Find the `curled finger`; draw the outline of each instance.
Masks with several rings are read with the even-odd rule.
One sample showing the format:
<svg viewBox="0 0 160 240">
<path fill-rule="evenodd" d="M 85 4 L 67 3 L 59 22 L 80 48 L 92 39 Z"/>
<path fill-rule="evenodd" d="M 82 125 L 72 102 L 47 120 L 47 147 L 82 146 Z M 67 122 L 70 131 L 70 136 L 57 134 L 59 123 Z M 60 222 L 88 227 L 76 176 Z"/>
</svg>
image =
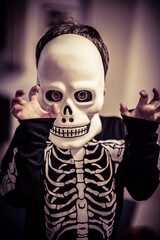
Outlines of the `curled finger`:
<svg viewBox="0 0 160 240">
<path fill-rule="evenodd" d="M 29 93 L 29 99 L 30 101 L 35 100 L 37 100 L 37 94 L 39 90 L 40 86 L 38 85 L 36 85 L 32 87 Z"/>
<path fill-rule="evenodd" d="M 10 107 L 11 106 L 12 109 L 14 105 L 18 104 L 22 106 L 27 102 L 21 97 L 16 97 L 12 99 L 11 103 Z"/>
<path fill-rule="evenodd" d="M 146 90 L 142 90 L 139 92 L 140 96 L 138 104 L 138 106 L 147 104 L 148 100 L 148 94 Z"/>
<path fill-rule="evenodd" d="M 16 97 L 23 97 L 21 96 L 25 95 L 25 90 L 23 89 L 24 90 L 20 89 L 16 91 L 15 96 Z"/>
<path fill-rule="evenodd" d="M 18 105 L 14 105 L 11 109 L 11 113 L 12 113 L 14 117 L 19 118 L 19 113 L 22 111 L 23 107 L 17 104 Z"/>
<path fill-rule="evenodd" d="M 155 108 L 157 106 L 160 100 L 160 90 L 159 90 L 155 88 L 153 88 L 153 92 L 154 94 L 153 98 L 150 102 L 150 104 L 154 106 Z"/>
</svg>

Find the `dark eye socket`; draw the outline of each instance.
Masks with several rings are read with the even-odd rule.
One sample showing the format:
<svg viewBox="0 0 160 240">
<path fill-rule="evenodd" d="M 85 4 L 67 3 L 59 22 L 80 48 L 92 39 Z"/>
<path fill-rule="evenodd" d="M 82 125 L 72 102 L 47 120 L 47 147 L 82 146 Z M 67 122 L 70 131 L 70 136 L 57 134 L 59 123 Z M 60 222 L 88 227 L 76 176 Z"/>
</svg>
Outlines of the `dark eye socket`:
<svg viewBox="0 0 160 240">
<path fill-rule="evenodd" d="M 78 91 L 74 94 L 75 98 L 78 102 L 88 102 L 92 100 L 92 93 L 90 91 L 86 90 L 82 90 Z"/>
<path fill-rule="evenodd" d="M 51 90 L 47 91 L 46 95 L 46 99 L 50 101 L 57 102 L 61 100 L 63 96 L 61 92 L 56 90 Z"/>
</svg>

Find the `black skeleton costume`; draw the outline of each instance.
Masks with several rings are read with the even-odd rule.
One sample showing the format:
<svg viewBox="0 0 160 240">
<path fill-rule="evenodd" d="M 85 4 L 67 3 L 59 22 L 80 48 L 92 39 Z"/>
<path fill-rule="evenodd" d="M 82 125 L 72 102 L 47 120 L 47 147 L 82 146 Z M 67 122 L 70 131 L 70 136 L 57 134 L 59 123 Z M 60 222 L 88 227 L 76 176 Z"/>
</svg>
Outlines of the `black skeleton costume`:
<svg viewBox="0 0 160 240">
<path fill-rule="evenodd" d="M 1 168 L 1 179 L 0 192 L 11 205 L 18 207 L 26 207 L 26 226 L 25 239 L 53 239 L 60 240 L 70 238 L 75 240 L 114 239 L 118 225 L 119 220 L 122 207 L 123 195 L 123 190 L 125 186 L 133 198 L 140 200 L 146 199 L 152 195 L 158 184 L 159 172 L 157 168 L 157 162 L 159 151 L 159 147 L 156 143 L 157 139 L 156 129 L 158 124 L 149 121 L 124 117 L 125 122 L 128 130 L 127 136 L 122 119 L 114 117 L 101 117 L 103 129 L 101 133 L 82 147 L 79 151 L 72 149 L 61 149 L 57 147 L 48 139 L 49 131 L 53 124 L 54 119 L 38 119 L 20 121 L 20 125 L 17 130 L 12 142 L 4 158 Z"/>
</svg>

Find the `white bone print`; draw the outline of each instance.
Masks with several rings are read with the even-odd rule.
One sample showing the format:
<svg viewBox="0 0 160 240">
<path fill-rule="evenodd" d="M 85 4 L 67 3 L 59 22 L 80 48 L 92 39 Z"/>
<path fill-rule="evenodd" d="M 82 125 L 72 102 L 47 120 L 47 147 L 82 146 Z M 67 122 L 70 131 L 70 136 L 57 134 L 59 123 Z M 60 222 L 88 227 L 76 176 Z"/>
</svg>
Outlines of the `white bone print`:
<svg viewBox="0 0 160 240">
<path fill-rule="evenodd" d="M 63 150 L 58 148 L 51 144 L 46 148 L 45 155 L 45 172 L 46 177 L 44 182 L 45 186 L 45 207 L 46 231 L 48 239 L 61 239 L 61 237 L 71 231 L 73 233 L 72 238 L 76 240 L 88 240 L 90 232 L 94 230 L 100 233 L 102 239 L 108 239 L 112 232 L 116 208 L 117 207 L 114 180 L 114 175 L 120 162 L 122 160 L 124 148 L 124 141 L 117 141 L 112 140 L 100 142 L 92 141 L 82 148 L 69 150 Z"/>
<path fill-rule="evenodd" d="M 86 200 L 84 191 L 86 186 L 85 184 L 84 173 L 84 169 L 83 171 L 84 165 L 84 158 L 85 152 L 84 148 L 79 148 L 81 149 L 72 149 L 71 152 L 73 157 L 75 161 L 75 165 L 77 181 L 76 187 L 78 191 L 78 198 L 76 203 L 77 211 L 77 240 L 88 240 L 88 205 L 87 200 Z"/>
</svg>

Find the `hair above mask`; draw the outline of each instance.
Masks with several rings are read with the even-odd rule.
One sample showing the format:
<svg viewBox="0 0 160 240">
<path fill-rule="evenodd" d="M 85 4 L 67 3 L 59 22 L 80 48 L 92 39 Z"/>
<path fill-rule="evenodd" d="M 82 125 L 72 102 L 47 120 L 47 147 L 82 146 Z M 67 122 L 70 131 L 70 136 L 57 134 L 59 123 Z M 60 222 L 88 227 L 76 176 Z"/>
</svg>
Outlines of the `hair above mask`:
<svg viewBox="0 0 160 240">
<path fill-rule="evenodd" d="M 98 31 L 94 28 L 90 26 L 82 24 L 81 24 L 70 18 L 60 22 L 59 22 L 56 24 L 46 32 L 38 42 L 36 48 L 36 65 L 38 68 L 39 59 L 42 51 L 46 44 L 53 39 L 61 35 L 66 34 L 76 34 L 84 37 L 90 40 L 97 48 L 100 53 L 102 59 L 104 70 L 104 75 L 106 76 L 108 68 L 109 60 L 109 55 L 108 50 L 101 36 Z"/>
</svg>

